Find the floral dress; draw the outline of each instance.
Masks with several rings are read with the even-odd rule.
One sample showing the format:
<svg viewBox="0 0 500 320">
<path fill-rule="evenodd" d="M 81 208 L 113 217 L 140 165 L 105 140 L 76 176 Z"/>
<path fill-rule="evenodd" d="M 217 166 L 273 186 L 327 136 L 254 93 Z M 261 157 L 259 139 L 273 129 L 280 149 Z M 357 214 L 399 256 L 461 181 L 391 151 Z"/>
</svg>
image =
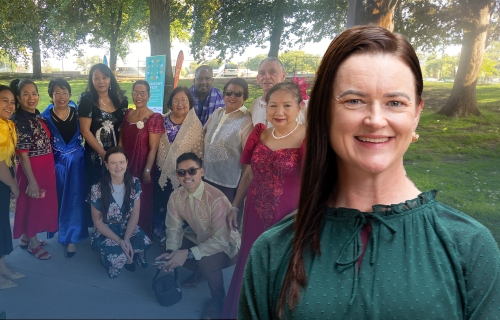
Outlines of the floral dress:
<svg viewBox="0 0 500 320">
<path fill-rule="evenodd" d="M 113 240 L 108 238 L 100 233 L 98 229 L 94 227 L 94 231 L 91 237 L 91 248 L 95 251 L 99 251 L 101 255 L 101 262 L 103 266 L 109 268 L 109 275 L 113 278 L 117 277 L 127 260 L 127 257 L 118 243 Z M 140 197 L 141 191 L 140 183 L 138 179 L 133 177 L 132 188 L 129 200 L 130 202 L 130 210 L 127 212 L 123 212 L 123 208 L 118 205 L 112 197 L 110 205 L 103 221 L 113 232 L 121 238 L 124 237 L 127 226 L 135 201 Z M 149 248 L 151 241 L 144 231 L 137 225 L 130 238 L 134 253 L 144 253 Z M 100 184 L 96 184 L 92 186 L 90 194 L 90 203 L 98 210 L 102 212 L 101 193 Z"/>
</svg>

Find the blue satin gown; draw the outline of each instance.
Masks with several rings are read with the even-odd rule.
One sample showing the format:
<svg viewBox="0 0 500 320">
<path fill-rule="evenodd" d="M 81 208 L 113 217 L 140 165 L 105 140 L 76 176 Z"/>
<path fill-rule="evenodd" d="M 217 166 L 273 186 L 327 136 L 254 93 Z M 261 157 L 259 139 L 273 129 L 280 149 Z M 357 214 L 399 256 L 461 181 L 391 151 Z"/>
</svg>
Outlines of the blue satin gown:
<svg viewBox="0 0 500 320">
<path fill-rule="evenodd" d="M 85 186 L 84 149 L 82 143 L 82 138 L 78 120 L 76 121 L 77 130 L 67 145 L 55 125 L 49 111 L 54 107 L 51 103 L 42 114 L 42 115 L 49 127 L 51 134 L 51 144 L 53 151 L 56 175 L 57 190 L 59 209 L 59 230 L 58 241 L 62 244 L 77 243 L 86 239 L 89 235 L 88 228 L 92 226 L 92 222 L 88 205 L 85 201 L 86 197 Z M 69 106 L 77 109 L 74 102 L 70 101 Z M 49 233 L 48 236 L 53 237 L 55 233 Z"/>
</svg>

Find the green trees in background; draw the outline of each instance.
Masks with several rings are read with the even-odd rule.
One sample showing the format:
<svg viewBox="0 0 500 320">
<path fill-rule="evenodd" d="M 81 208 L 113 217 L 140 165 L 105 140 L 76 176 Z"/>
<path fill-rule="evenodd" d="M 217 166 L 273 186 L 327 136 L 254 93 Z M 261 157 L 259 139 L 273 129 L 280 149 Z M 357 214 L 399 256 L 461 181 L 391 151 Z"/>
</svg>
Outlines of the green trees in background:
<svg viewBox="0 0 500 320">
<path fill-rule="evenodd" d="M 72 49 L 78 50 L 79 46 L 84 43 L 87 34 L 81 23 L 86 19 L 86 10 L 72 1 L 50 0 L 28 0 L 26 1 L 4 1 L 0 7 L 0 47 L 13 59 L 21 56 L 27 63 L 31 55 L 33 70 L 33 78 L 38 79 L 42 77 L 42 51 L 44 57 L 52 56 L 63 57 Z"/>
<path fill-rule="evenodd" d="M 77 57 L 75 61 L 75 63 L 78 67 L 77 68 L 83 71 L 84 74 L 88 74 L 88 73 L 92 66 L 98 63 L 102 62 L 102 57 L 101 57 L 97 55 L 93 55 L 95 56 L 87 57 Z"/>
<path fill-rule="evenodd" d="M 238 1 L 228 0 L 194 0 L 194 11 L 193 36 L 191 42 L 192 52 L 196 59 L 203 59 L 207 56 L 216 55 L 223 60 L 237 53 L 241 54 L 251 45 L 263 47 L 269 46 L 268 56 L 278 57 L 280 48 L 312 40 L 318 41 L 324 37 L 333 37 L 333 33 L 341 31 L 345 24 L 345 15 L 347 7 L 347 0 L 275 0 L 271 1 L 249 0 Z"/>
</svg>

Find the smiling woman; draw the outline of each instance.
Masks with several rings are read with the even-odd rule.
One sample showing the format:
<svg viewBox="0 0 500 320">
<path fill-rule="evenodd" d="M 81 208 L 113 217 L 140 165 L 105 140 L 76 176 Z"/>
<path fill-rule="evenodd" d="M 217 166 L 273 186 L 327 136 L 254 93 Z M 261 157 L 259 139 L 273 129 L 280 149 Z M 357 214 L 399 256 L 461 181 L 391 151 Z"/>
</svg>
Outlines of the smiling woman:
<svg viewBox="0 0 500 320">
<path fill-rule="evenodd" d="M 124 117 L 123 128 L 120 133 L 121 137 L 121 143 L 129 157 L 129 168 L 132 175 L 140 179 L 142 191 L 141 196 L 141 208 L 138 225 L 151 237 L 152 232 L 153 183 L 156 173 L 154 162 L 159 145 L 160 137 L 165 131 L 163 124 L 163 118 L 161 114 L 155 113 L 146 106 L 150 96 L 150 88 L 148 82 L 140 80 L 134 83 L 132 89 L 132 96 L 136 109 L 129 108 Z"/>
<path fill-rule="evenodd" d="M 408 41 L 402 36 L 377 26 L 358 26 L 345 31 L 332 41 L 319 67 L 308 110 L 307 145 L 297 214 L 283 220 L 257 240 L 252 249 L 246 266 L 239 308 L 239 319 L 289 318 L 314 319 L 334 316 L 347 319 L 360 319 L 417 318 L 494 319 L 500 314 L 500 253 L 494 239 L 486 228 L 465 214 L 435 201 L 436 191 L 420 192 L 405 174 L 403 156 L 413 139 L 423 105 L 421 98 L 423 83 L 418 58 Z"/>
</svg>

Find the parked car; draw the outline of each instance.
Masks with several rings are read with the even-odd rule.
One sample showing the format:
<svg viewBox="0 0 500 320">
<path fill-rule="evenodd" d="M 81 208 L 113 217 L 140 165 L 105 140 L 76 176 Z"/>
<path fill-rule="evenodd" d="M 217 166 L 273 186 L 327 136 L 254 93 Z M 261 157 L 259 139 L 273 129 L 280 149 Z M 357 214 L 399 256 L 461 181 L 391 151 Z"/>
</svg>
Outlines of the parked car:
<svg viewBox="0 0 500 320">
<path fill-rule="evenodd" d="M 219 77 L 230 77 L 228 76 L 234 77 L 238 77 L 239 73 L 239 70 L 237 65 L 232 63 L 226 63 L 222 65 L 221 66 L 218 70 L 216 76 Z"/>
</svg>

